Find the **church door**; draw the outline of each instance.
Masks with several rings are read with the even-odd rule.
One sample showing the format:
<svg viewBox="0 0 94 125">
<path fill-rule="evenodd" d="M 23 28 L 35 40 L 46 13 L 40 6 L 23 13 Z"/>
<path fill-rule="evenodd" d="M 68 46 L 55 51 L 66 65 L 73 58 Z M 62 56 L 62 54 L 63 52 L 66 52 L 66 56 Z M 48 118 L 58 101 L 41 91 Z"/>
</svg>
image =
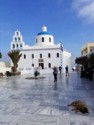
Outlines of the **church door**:
<svg viewBox="0 0 94 125">
<path fill-rule="evenodd" d="M 43 70 L 44 68 L 44 63 L 39 63 L 39 68 L 40 66 Z"/>
<path fill-rule="evenodd" d="M 39 68 L 40 66 L 43 70 L 44 68 L 44 60 L 43 59 L 40 59 L 38 60 L 39 64 Z"/>
</svg>

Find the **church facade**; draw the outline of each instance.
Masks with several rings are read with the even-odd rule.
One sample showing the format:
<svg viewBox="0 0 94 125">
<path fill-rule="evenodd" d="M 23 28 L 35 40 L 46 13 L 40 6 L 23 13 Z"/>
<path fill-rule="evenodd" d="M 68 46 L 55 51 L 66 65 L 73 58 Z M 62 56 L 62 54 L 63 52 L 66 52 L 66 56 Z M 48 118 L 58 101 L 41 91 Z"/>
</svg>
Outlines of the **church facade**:
<svg viewBox="0 0 94 125">
<path fill-rule="evenodd" d="M 52 68 L 55 66 L 57 67 L 62 66 L 62 72 L 64 72 L 66 64 L 67 66 L 68 64 L 70 70 L 71 66 L 71 53 L 67 52 L 68 51 L 65 51 L 61 43 L 55 44 L 54 41 L 54 36 L 50 34 L 49 33 L 46 26 L 43 26 L 42 29 L 42 31 L 37 34 L 35 40 L 35 45 L 30 46 L 26 45 L 24 41 L 23 42 L 23 38 L 19 30 L 15 31 L 15 34 L 13 35 L 13 39 L 11 43 L 11 50 L 20 50 L 20 53 L 22 53 L 22 55 L 18 64 L 18 70 L 19 70 L 23 73 L 33 73 L 33 69 L 36 68 L 38 68 L 42 71 L 40 72 L 47 73 L 52 72 Z"/>
</svg>

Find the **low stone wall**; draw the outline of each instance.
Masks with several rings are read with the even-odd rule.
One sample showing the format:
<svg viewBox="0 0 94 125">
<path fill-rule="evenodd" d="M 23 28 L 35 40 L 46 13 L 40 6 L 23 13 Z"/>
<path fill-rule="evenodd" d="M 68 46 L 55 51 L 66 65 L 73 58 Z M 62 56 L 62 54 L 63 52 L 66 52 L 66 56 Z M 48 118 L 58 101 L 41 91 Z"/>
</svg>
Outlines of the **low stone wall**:
<svg viewBox="0 0 94 125">
<path fill-rule="evenodd" d="M 6 72 L 7 71 L 11 72 L 11 68 L 0 67 L 0 72 L 3 73 L 4 76 Z"/>
<path fill-rule="evenodd" d="M 6 71 L 9 71 L 10 73 L 11 69 L 8 63 L 4 62 L 0 62 L 0 72 L 4 74 L 2 75 L 5 75 Z"/>
<path fill-rule="evenodd" d="M 11 72 L 11 74 L 12 76 L 21 75 L 21 72 Z"/>
</svg>

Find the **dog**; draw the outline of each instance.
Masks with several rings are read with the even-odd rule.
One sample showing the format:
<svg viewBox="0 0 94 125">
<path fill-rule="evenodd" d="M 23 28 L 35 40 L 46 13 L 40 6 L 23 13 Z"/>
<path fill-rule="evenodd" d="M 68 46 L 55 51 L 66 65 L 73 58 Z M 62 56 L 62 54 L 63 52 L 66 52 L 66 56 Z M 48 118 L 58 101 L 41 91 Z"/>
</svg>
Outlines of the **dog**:
<svg viewBox="0 0 94 125">
<path fill-rule="evenodd" d="M 83 101 L 79 100 L 77 100 L 73 102 L 68 105 L 69 106 L 74 106 L 74 109 L 73 107 L 72 111 L 84 113 L 89 113 L 88 109 L 86 105 Z"/>
<path fill-rule="evenodd" d="M 3 73 L 0 73 L 0 77 L 3 77 Z"/>
</svg>

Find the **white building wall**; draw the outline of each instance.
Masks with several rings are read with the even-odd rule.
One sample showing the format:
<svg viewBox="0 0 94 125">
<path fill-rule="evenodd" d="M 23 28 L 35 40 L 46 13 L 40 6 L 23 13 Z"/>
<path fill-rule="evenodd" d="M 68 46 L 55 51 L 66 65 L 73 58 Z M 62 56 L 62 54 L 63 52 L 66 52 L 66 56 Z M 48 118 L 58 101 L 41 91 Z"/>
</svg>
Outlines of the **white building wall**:
<svg viewBox="0 0 94 125">
<path fill-rule="evenodd" d="M 59 49 L 57 50 L 35 50 L 37 51 L 33 50 L 21 51 L 22 55 L 22 57 L 21 57 L 18 65 L 19 67 L 17 68 L 32 68 L 32 64 L 34 64 L 34 67 L 39 67 L 39 62 L 38 61 L 39 59 L 43 59 L 44 61 L 44 68 L 49 69 L 48 64 L 49 63 L 51 63 L 51 67 L 57 66 L 58 68 L 60 66 L 60 56 L 59 58 L 57 57 L 57 53 L 59 53 L 59 57 L 60 55 L 60 50 Z M 48 58 L 48 53 L 52 54 L 51 55 L 51 58 Z M 26 59 L 24 59 L 24 53 L 26 55 Z M 32 54 L 34 54 L 34 58 L 32 60 Z M 40 54 L 42 54 L 42 58 L 40 58 Z"/>
<path fill-rule="evenodd" d="M 22 70 L 20 69 L 26 70 L 26 72 L 32 72 L 30 73 L 34 72 L 32 66 L 33 63 L 35 68 L 38 67 L 39 67 L 39 63 L 38 60 L 40 59 L 40 54 L 42 54 L 42 58 L 41 59 L 45 60 L 44 61 L 44 69 L 46 69 L 45 71 L 49 70 L 51 73 L 51 71 L 54 66 L 58 67 L 61 66 L 60 50 L 60 49 L 55 50 L 57 49 L 52 50 L 54 49 L 50 50 L 51 49 L 47 50 L 27 50 L 27 51 L 25 50 L 21 51 L 22 55 L 18 64 L 18 69 Z M 62 71 L 64 74 L 65 70 L 65 68 L 67 64 L 69 68 L 69 72 L 71 72 L 71 54 L 65 51 L 63 52 L 62 53 L 62 69 L 63 67 Z M 51 58 L 48 58 L 48 53 L 52 54 L 51 55 Z M 48 64 L 51 63 L 51 68 L 49 68 Z M 57 53 L 59 53 L 59 58 L 57 58 Z M 34 58 L 32 60 L 32 54 L 34 54 Z M 26 59 L 24 59 L 24 54 L 26 55 Z"/>
<path fill-rule="evenodd" d="M 25 41 L 24 43 L 23 38 L 20 32 L 20 31 L 17 30 L 17 32 L 16 30 L 13 36 L 13 39 L 11 43 L 11 50 L 18 50 L 25 49 Z"/>
<path fill-rule="evenodd" d="M 40 70 L 47 73 L 50 72 L 48 71 L 52 72 L 52 68 L 55 66 L 57 67 L 61 66 L 61 56 L 62 58 L 62 62 L 63 72 L 65 72 L 65 66 L 68 65 L 70 70 L 71 68 L 71 54 L 69 52 L 65 51 L 62 51 L 61 53 L 60 47 L 61 49 L 61 45 L 60 43 L 56 45 L 55 43 L 54 45 L 54 37 L 47 32 L 47 27 L 43 26 L 45 27 L 42 27 L 42 32 L 38 33 L 35 39 L 35 45 L 31 46 L 25 45 L 25 42 L 24 44 L 23 39 L 20 32 L 19 33 L 18 35 L 17 32 L 19 31 L 16 31 L 13 37 L 13 41 L 11 43 L 11 50 L 15 50 L 19 49 L 22 54 L 22 58 L 21 56 L 19 63 L 18 64 L 18 70 L 24 71 L 28 73 L 33 73 L 34 68 L 32 66 L 33 63 L 35 68 L 36 67 L 39 67 L 39 59 L 43 59 L 44 60 L 43 64 L 44 62 L 44 69 L 46 70 Z M 48 54 L 49 52 L 51 55 L 51 56 L 49 59 Z M 51 68 L 49 68 L 48 64 L 51 63 Z M 13 44 L 15 44 L 15 49 L 13 48 Z M 23 47 L 21 49 L 20 45 L 21 43 Z M 57 53 L 59 53 L 59 58 L 57 57 Z M 26 59 L 24 59 L 24 54 L 26 55 Z M 32 58 L 32 54 L 34 54 L 34 58 Z M 40 54 L 42 54 L 42 58 L 40 58 Z M 17 41 L 15 41 L 15 36 L 17 39 Z M 20 36 L 20 41 L 18 41 L 18 39 Z M 42 41 L 42 38 L 44 38 L 44 41 Z M 18 49 L 16 46 L 18 43 Z M 49 39 L 50 37 L 51 41 Z M 61 55 L 62 52 L 62 57 Z"/>
<path fill-rule="evenodd" d="M 36 45 L 53 45 L 54 41 L 54 39 L 52 35 L 38 35 L 36 38 Z M 42 38 L 44 38 L 44 42 L 42 42 Z M 49 42 L 49 38 L 51 38 L 51 42 Z"/>
<path fill-rule="evenodd" d="M 71 53 L 69 53 L 65 51 L 63 53 L 63 70 L 65 74 L 65 68 L 67 64 L 69 68 L 69 72 L 73 71 L 72 70 L 71 57 Z"/>
</svg>

